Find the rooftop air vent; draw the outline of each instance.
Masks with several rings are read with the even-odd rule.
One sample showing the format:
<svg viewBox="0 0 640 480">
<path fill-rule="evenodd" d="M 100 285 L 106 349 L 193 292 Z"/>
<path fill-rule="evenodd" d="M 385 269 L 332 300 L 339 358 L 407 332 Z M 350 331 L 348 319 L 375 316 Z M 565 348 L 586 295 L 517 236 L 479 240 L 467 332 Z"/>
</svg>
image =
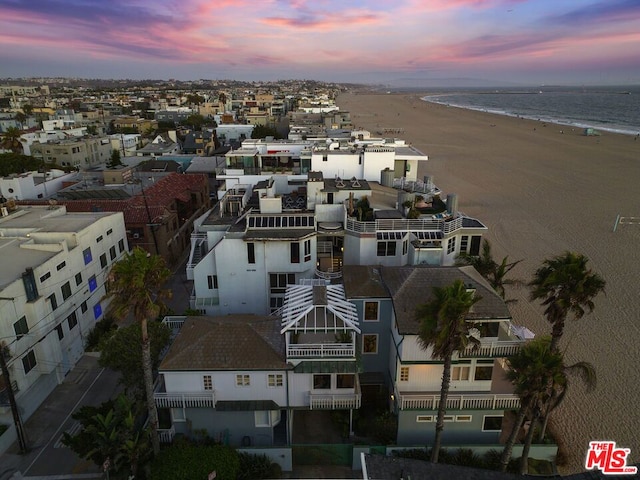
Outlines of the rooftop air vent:
<svg viewBox="0 0 640 480">
<path fill-rule="evenodd" d="M 345 186 L 344 182 L 343 181 L 340 177 L 336 177 L 335 183 L 336 181 L 336 187 L 339 188 L 344 188 Z"/>
</svg>

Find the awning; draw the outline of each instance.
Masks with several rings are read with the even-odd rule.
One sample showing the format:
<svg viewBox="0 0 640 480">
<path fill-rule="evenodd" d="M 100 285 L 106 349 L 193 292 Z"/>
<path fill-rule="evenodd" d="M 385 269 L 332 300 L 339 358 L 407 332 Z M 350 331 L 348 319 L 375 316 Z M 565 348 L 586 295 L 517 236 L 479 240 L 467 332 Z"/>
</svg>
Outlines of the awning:
<svg viewBox="0 0 640 480">
<path fill-rule="evenodd" d="M 279 410 L 280 408 L 278 404 L 272 400 L 249 400 L 247 401 L 217 401 L 215 407 L 216 411 L 256 411 Z"/>
<path fill-rule="evenodd" d="M 303 361 L 294 367 L 294 373 L 358 373 L 358 368 L 355 361 Z"/>
</svg>

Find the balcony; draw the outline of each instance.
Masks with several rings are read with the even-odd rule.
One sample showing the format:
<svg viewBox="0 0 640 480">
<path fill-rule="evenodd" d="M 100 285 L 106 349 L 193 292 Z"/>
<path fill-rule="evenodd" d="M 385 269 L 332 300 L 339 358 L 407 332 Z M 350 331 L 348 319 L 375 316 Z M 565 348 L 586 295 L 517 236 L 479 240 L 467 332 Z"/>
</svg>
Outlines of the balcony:
<svg viewBox="0 0 640 480">
<path fill-rule="evenodd" d="M 460 358 L 494 358 L 507 357 L 517 353 L 525 342 L 524 340 L 515 340 L 513 341 L 503 341 L 483 342 L 482 341 L 478 347 L 469 346 L 464 350 L 458 353 Z"/>
<path fill-rule="evenodd" d="M 170 444 L 172 443 L 175 436 L 175 429 L 173 426 L 169 429 L 158 429 L 159 440 L 161 444 Z"/>
<path fill-rule="evenodd" d="M 518 396 L 513 394 L 477 394 L 472 393 L 464 395 L 449 395 L 447 399 L 446 410 L 466 410 L 470 409 L 483 410 L 494 410 L 517 409 L 520 407 L 520 400 Z M 440 393 L 431 395 L 407 393 L 396 393 L 399 407 L 402 410 L 437 410 L 440 402 Z"/>
<path fill-rule="evenodd" d="M 355 377 L 355 384 L 352 393 L 325 393 L 327 394 L 310 393 L 310 403 L 309 405 L 311 410 L 328 410 L 351 409 L 358 409 L 361 405 L 361 393 L 359 381 L 357 375 Z"/>
<path fill-rule="evenodd" d="M 310 343 L 308 344 L 290 344 L 287 348 L 287 359 L 323 358 L 355 358 L 355 345 L 351 343 Z"/>
<path fill-rule="evenodd" d="M 175 392 L 171 393 L 161 392 L 154 392 L 154 398 L 157 408 L 198 408 L 215 407 L 215 396 L 213 391 L 208 392 Z"/>
<path fill-rule="evenodd" d="M 412 232 L 421 231 L 440 231 L 446 234 L 454 232 L 462 228 L 463 220 L 462 216 L 449 219 L 435 218 L 413 219 L 382 219 L 373 221 L 363 222 L 350 217 L 347 218 L 346 226 L 346 230 L 361 233 L 375 233 L 381 231 L 408 231 Z"/>
</svg>

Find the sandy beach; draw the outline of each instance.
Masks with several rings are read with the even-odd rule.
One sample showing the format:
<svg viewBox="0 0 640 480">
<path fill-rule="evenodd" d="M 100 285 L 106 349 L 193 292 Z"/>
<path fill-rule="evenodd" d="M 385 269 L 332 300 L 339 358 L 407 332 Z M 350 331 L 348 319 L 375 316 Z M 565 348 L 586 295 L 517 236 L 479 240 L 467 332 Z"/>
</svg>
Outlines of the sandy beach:
<svg viewBox="0 0 640 480">
<path fill-rule="evenodd" d="M 630 462 L 640 462 L 640 313 L 640 142 L 631 136 L 601 132 L 601 136 L 584 136 L 581 129 L 466 110 L 423 102 L 418 94 L 367 94 L 345 93 L 336 100 L 341 110 L 350 111 L 354 126 L 370 130 L 374 136 L 385 128 L 401 128 L 404 132 L 394 135 L 405 140 L 429 156 L 418 176 L 431 175 L 444 194 L 457 193 L 460 211 L 484 221 L 497 261 L 507 254 L 511 260 L 523 260 L 513 272 L 513 277 L 528 281 L 544 259 L 569 250 L 588 255 L 590 267 L 607 281 L 606 295 L 597 296 L 595 311 L 576 322 L 568 320 L 561 344 L 568 364 L 587 360 L 597 368 L 598 388 L 588 395 L 579 380 L 574 380 L 563 404 L 554 414 L 551 422 L 567 447 L 568 464 L 560 470 L 563 474 L 583 471 L 589 440 L 614 440 L 621 446 L 631 449 Z M 550 334 L 550 326 L 542 315 L 542 307 L 528 300 L 528 288 L 508 291 L 508 297 L 518 299 L 511 308 L 514 323 L 526 326 L 539 335 Z M 638 217 L 636 225 L 623 223 L 613 232 L 617 215 L 624 217 Z"/>
</svg>

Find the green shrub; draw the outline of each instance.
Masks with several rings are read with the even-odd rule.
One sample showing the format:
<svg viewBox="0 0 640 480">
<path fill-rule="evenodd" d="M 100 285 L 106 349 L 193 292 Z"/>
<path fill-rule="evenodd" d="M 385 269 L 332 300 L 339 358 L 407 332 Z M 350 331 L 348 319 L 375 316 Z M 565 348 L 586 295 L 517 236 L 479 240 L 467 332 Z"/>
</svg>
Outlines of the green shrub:
<svg viewBox="0 0 640 480">
<path fill-rule="evenodd" d="M 395 416 L 388 412 L 386 412 L 376 417 L 373 421 L 373 438 L 381 445 L 391 445 L 395 443 L 397 432 L 397 420 Z"/>
<path fill-rule="evenodd" d="M 270 479 L 281 478 L 282 472 L 280 465 L 274 462 L 266 455 L 258 455 L 241 452 L 239 453 L 240 465 L 240 470 L 237 477 L 237 480 L 251 480 Z"/>
<path fill-rule="evenodd" d="M 105 317 L 96 323 L 93 329 L 90 330 L 86 337 L 85 344 L 85 351 L 98 351 L 100 344 L 103 339 L 110 337 L 113 333 L 118 328 L 113 319 L 109 317 Z"/>
<path fill-rule="evenodd" d="M 484 463 L 481 457 L 473 452 L 473 450 L 469 449 L 463 449 L 461 448 L 451 455 L 451 459 L 449 463 L 453 465 L 465 466 L 474 467 L 482 467 Z"/>
<path fill-rule="evenodd" d="M 240 461 L 238 453 L 230 447 L 222 446 L 204 446 L 182 445 L 178 447 L 173 446 L 162 450 L 151 464 L 151 480 L 162 480 L 166 479 L 179 480 L 205 479 L 213 471 L 217 472 L 216 480 L 235 480 L 240 470 Z"/>
</svg>

